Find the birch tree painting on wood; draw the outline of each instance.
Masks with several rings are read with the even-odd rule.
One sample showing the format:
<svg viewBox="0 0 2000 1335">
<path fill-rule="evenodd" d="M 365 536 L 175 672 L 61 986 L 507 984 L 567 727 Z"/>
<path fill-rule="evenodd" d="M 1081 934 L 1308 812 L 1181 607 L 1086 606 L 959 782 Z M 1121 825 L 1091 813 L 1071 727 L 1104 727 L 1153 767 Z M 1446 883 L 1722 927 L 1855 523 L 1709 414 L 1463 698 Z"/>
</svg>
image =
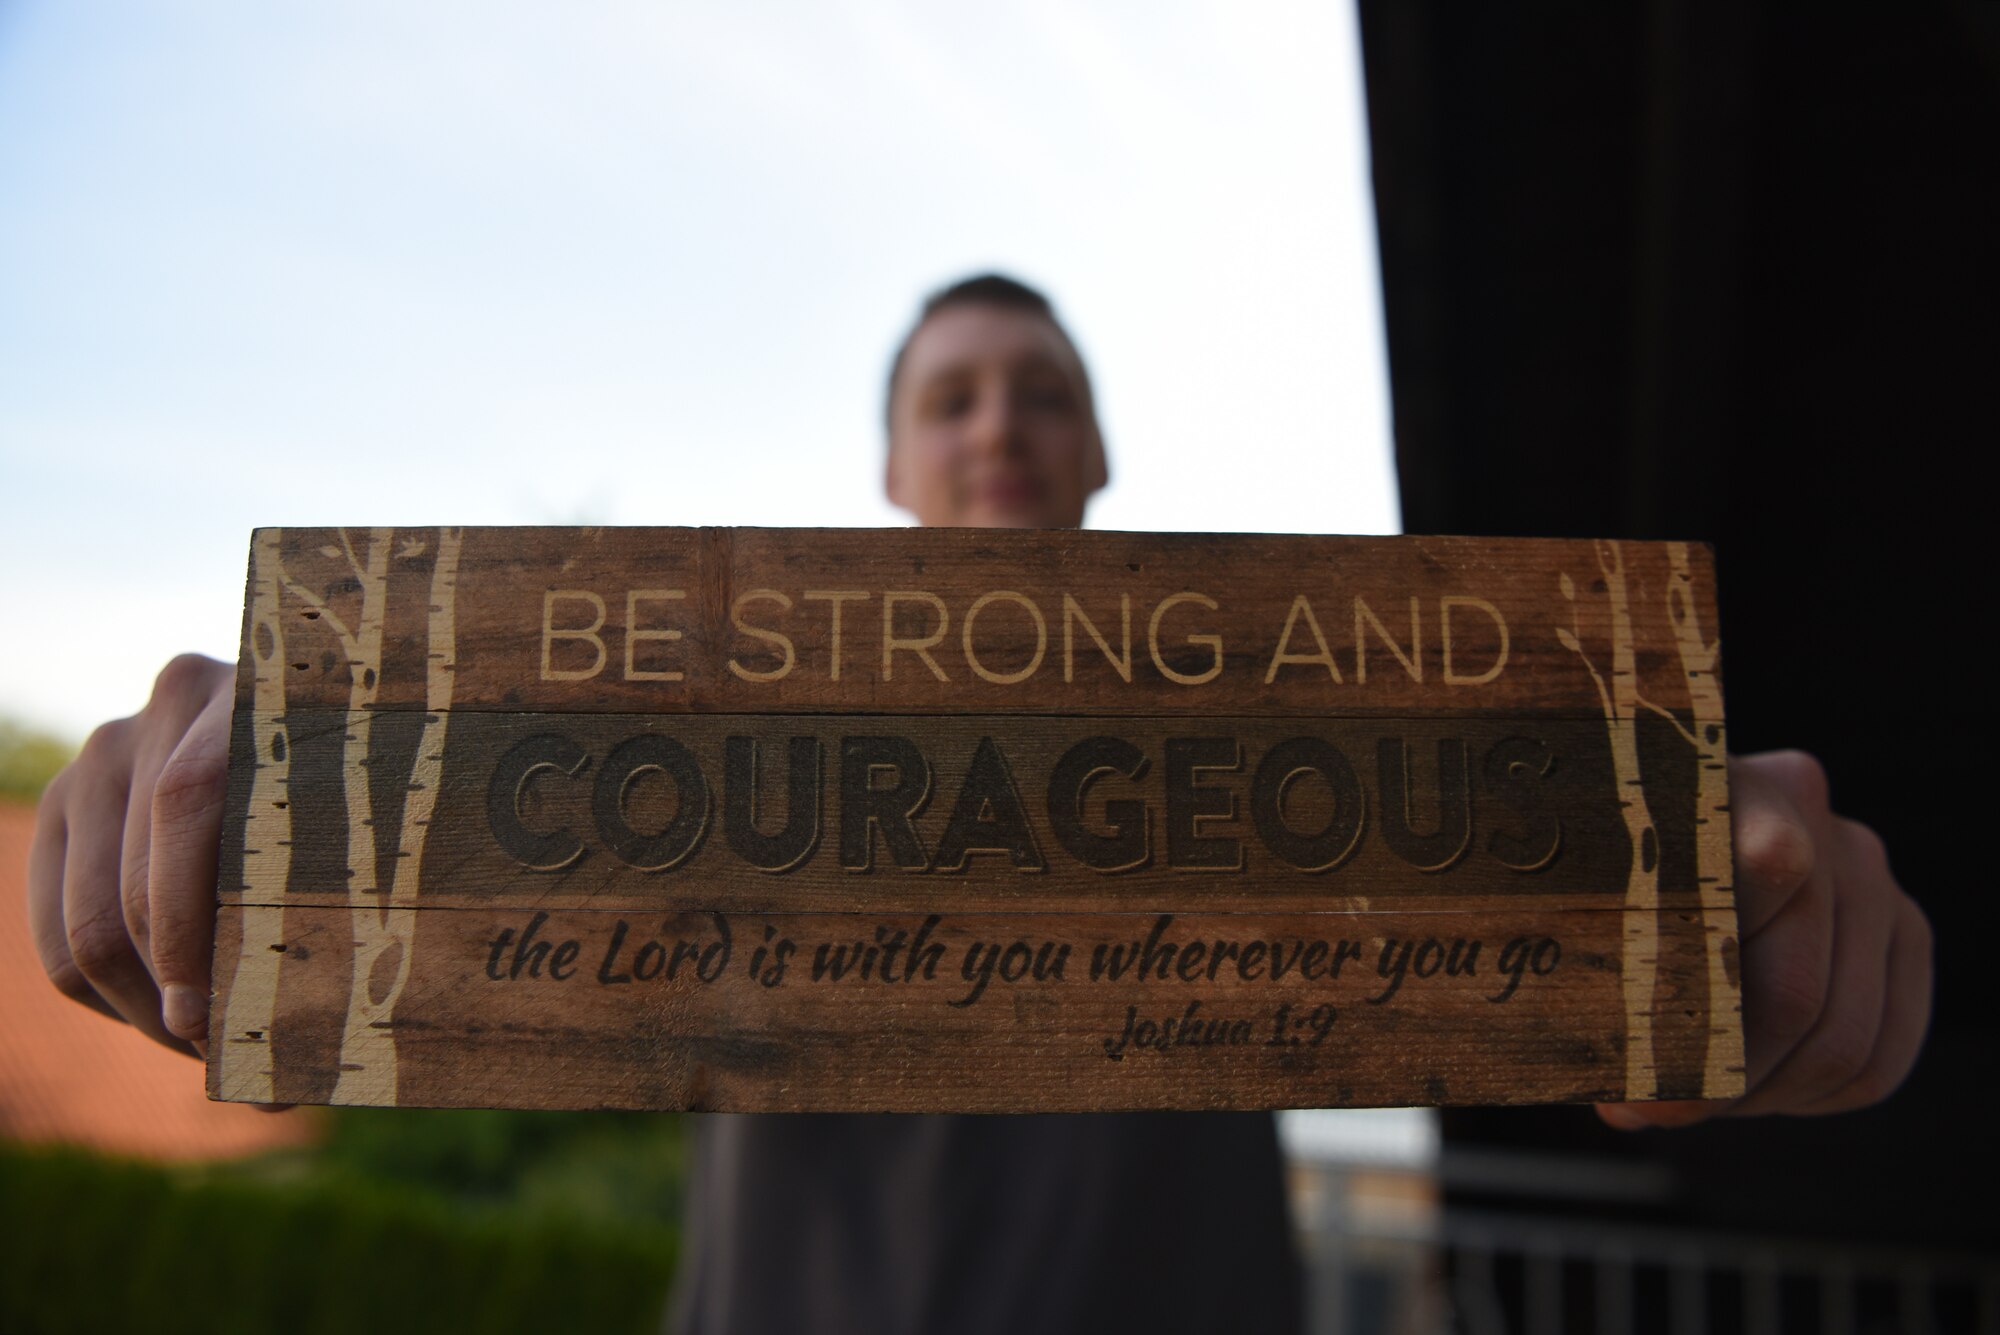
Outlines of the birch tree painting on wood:
<svg viewBox="0 0 2000 1335">
<path fill-rule="evenodd" d="M 1625 893 L 1626 916 L 1622 980 L 1626 1025 L 1624 1098 L 1646 1101 L 1660 1096 L 1654 1033 L 1662 904 L 1662 842 L 1654 803 L 1692 804 L 1688 817 L 1694 833 L 1696 883 L 1710 1010 L 1703 1061 L 1703 1090 L 1724 1088 L 1743 1069 L 1740 1018 L 1715 1013 L 1713 999 L 1732 995 L 1736 944 L 1730 878 L 1727 765 L 1717 643 L 1704 634 L 1695 598 L 1688 543 L 1665 543 L 1666 572 L 1647 575 L 1628 569 L 1625 543 L 1604 539 L 1593 544 L 1598 574 L 1582 592 L 1568 572 L 1558 577 L 1562 598 L 1571 605 L 1572 622 L 1556 629 L 1557 640 L 1586 666 L 1600 701 L 1632 857 Z M 1696 771 L 1696 789 L 1648 782 L 1639 739 L 1642 719 L 1660 719 L 1688 749 Z M 1658 640 L 1644 632 L 1646 617 L 1671 625 L 1673 694 L 1656 696 L 1641 682 L 1640 651 Z"/>
<path fill-rule="evenodd" d="M 457 570 L 463 531 L 452 527 L 411 532 L 376 527 L 319 547 L 312 562 L 284 559 L 281 530 L 259 530 L 253 549 L 246 648 L 255 684 L 250 719 L 255 767 L 242 844 L 244 886 L 278 887 L 279 912 L 251 917 L 237 954 L 218 1054 L 221 1087 L 233 1098 L 274 1100 L 272 1041 L 286 945 L 283 941 L 282 894 L 297 825 L 337 814 L 294 806 L 291 757 L 302 730 L 338 728 L 338 785 L 346 838 L 345 879 L 351 926 L 346 1013 L 340 1030 L 334 1103 L 394 1103 L 399 1070 L 393 1013 L 410 976 L 425 845 L 437 797 L 452 702 Z M 423 714 L 410 755 L 376 745 L 376 707 L 383 685 L 392 582 L 400 591 L 415 579 L 428 591 L 423 606 Z M 284 684 L 287 669 L 336 653 L 350 683 L 345 709 L 337 721 L 287 713 Z M 398 808 L 393 819 L 383 810 L 385 794 Z"/>
</svg>

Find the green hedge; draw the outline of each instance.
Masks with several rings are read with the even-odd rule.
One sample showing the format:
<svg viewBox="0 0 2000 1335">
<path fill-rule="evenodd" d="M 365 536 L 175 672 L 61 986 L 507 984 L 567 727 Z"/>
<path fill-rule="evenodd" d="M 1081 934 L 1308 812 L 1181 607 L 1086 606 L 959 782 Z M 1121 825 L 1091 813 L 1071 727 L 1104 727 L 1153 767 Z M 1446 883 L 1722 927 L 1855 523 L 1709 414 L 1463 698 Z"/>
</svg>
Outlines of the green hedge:
<svg viewBox="0 0 2000 1335">
<path fill-rule="evenodd" d="M 674 1228 L 682 1218 L 688 1147 L 688 1125 L 679 1115 L 658 1113 L 330 1108 L 316 1110 L 323 1135 L 308 1156 L 313 1172 L 419 1189 L 463 1203 L 504 1206 L 518 1213 L 551 1213 L 613 1225 L 630 1224 Z"/>
<path fill-rule="evenodd" d="M 80 1152 L 0 1147 L 0 1332 L 146 1331 L 149 1335 L 287 1332 L 393 1335 L 397 1332 L 651 1332 L 659 1329 L 674 1259 L 673 1230 L 491 1209 L 475 1210 L 374 1183 L 313 1177 L 289 1185 L 112 1160 Z"/>
<path fill-rule="evenodd" d="M 50 778 L 73 758 L 76 747 L 50 733 L 29 727 L 10 717 L 0 716 L 0 797 L 27 803 L 35 802 Z"/>
</svg>

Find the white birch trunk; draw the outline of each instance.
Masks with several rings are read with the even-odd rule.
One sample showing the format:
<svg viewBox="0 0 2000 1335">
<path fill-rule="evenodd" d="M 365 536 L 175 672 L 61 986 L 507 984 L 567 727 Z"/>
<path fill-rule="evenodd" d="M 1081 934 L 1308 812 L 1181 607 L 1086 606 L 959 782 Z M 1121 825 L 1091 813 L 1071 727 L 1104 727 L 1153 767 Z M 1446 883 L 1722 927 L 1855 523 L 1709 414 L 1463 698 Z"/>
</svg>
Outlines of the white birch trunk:
<svg viewBox="0 0 2000 1335">
<path fill-rule="evenodd" d="M 1672 543 L 1668 548 L 1671 570 L 1666 604 L 1690 701 L 1697 768 L 1696 814 L 1697 878 L 1709 987 L 1708 1038 L 1703 1070 L 1703 1094 L 1737 1086 L 1744 1063 L 1738 1004 L 1722 1006 L 1722 999 L 1735 993 L 1728 975 L 1726 951 L 1735 939 L 1732 851 L 1728 837 L 1729 783 L 1722 695 L 1717 677 L 1718 645 L 1707 642 L 1699 624 L 1687 543 Z"/>
<path fill-rule="evenodd" d="M 351 683 L 343 743 L 342 768 L 348 830 L 347 883 L 350 909 L 373 908 L 378 888 L 378 862 L 369 773 L 373 710 L 379 694 L 387 587 L 387 564 L 394 532 L 386 529 L 371 529 L 365 557 L 356 558 L 343 530 L 342 537 L 361 587 L 361 609 L 352 635 L 346 643 Z M 351 1102 L 345 1095 L 354 1073 L 350 1068 L 345 1043 L 333 1102 Z M 355 941 L 354 975 L 365 990 L 364 942 Z M 357 922 L 364 914 L 352 913 Z"/>
<path fill-rule="evenodd" d="M 427 628 L 426 712 L 405 797 L 391 888 L 385 900 L 350 882 L 350 911 L 355 930 L 353 970 L 334 1103 L 392 1105 L 397 1102 L 398 1066 L 392 1015 L 409 977 L 413 953 L 417 895 L 423 854 L 441 777 L 455 674 L 455 598 L 462 529 L 441 528 L 431 583 Z M 388 533 L 376 539 L 376 550 L 387 551 Z"/>
<path fill-rule="evenodd" d="M 1653 1034 L 1653 998 L 1658 962 L 1659 854 L 1658 836 L 1647 804 L 1637 745 L 1638 680 L 1628 592 L 1622 553 L 1616 541 L 1597 544 L 1598 561 L 1606 579 L 1611 614 L 1612 662 L 1609 685 L 1611 710 L 1607 718 L 1620 805 L 1633 850 L 1632 869 L 1627 883 L 1621 976 L 1627 1025 L 1626 1096 L 1629 1101 L 1655 1098 L 1658 1086 Z"/>
<path fill-rule="evenodd" d="M 289 872 L 292 826 L 289 803 L 290 741 L 284 716 L 286 663 L 281 618 L 281 531 L 260 529 L 253 544 L 249 649 L 251 655 L 254 756 L 250 794 L 244 829 L 244 883 L 279 899 L 276 911 L 241 913 L 242 939 L 226 1004 L 218 1053 L 220 1096 L 231 1101 L 272 1102 L 274 1086 L 271 1038 L 282 958 L 282 899 Z"/>
<path fill-rule="evenodd" d="M 1619 806 L 1631 846 L 1632 861 L 1626 889 L 1621 962 L 1621 985 L 1626 1037 L 1625 1098 L 1633 1101 L 1656 1097 L 1658 1082 L 1653 1033 L 1653 997 L 1658 965 L 1659 846 L 1646 798 L 1638 753 L 1636 716 L 1640 703 L 1629 597 L 1622 552 L 1616 542 L 1597 543 L 1596 554 L 1607 592 L 1612 657 L 1609 683 L 1599 674 L 1583 644 L 1580 618 L 1574 631 L 1558 627 L 1557 640 L 1579 657 L 1596 685 L 1607 730 Z M 1564 598 L 1574 603 L 1578 594 L 1567 573 L 1559 581 Z"/>
</svg>

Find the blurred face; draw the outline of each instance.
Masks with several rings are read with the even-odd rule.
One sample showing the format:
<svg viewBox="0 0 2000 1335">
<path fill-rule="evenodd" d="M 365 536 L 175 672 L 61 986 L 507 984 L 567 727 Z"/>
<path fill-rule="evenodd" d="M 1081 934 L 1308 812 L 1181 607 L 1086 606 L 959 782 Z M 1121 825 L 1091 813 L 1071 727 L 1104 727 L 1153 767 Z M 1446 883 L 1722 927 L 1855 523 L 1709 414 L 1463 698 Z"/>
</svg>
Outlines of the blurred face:
<svg viewBox="0 0 2000 1335">
<path fill-rule="evenodd" d="M 1074 527 L 1081 524 L 1087 499 L 1107 480 L 1104 453 L 1082 369 L 1066 339 L 1050 321 L 1034 313 L 996 306 L 968 305 L 938 310 L 919 327 L 909 344 L 890 410 L 889 499 L 927 526 Z"/>
</svg>

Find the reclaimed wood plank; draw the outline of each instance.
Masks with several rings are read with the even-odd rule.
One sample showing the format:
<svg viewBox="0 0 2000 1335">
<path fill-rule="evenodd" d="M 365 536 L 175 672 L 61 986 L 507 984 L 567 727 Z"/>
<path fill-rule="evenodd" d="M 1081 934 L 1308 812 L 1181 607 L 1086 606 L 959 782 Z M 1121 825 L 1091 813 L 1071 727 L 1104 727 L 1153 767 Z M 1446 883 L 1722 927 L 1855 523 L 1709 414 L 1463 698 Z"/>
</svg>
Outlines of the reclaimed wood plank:
<svg viewBox="0 0 2000 1335">
<path fill-rule="evenodd" d="M 1584 641 L 1610 640 L 1611 584 L 1596 545 L 1585 541 L 1037 531 L 489 528 L 467 530 L 457 557 L 453 708 L 568 712 L 1237 714 L 1409 716 L 1535 710 L 1599 716 L 1591 666 L 1559 641 L 1558 629 L 1579 627 Z M 441 529 L 281 531 L 271 559 L 282 572 L 273 611 L 286 647 L 285 693 L 292 708 L 347 707 L 355 687 L 350 646 L 373 615 L 390 629 L 369 708 L 422 708 L 426 694 L 420 657 L 397 667 L 396 649 L 417 655 Z M 1624 543 L 1624 574 L 1647 681 L 1671 700 L 1684 698 L 1666 605 L 1675 577 L 1667 543 Z M 1683 544 L 1696 622 L 1713 638 L 1712 563 L 1706 547 Z"/>
<path fill-rule="evenodd" d="M 1622 1096 L 1626 1040 L 1619 968 L 1624 912 L 1571 912 L 1553 930 L 1539 914 L 624 914 L 576 910 L 425 910 L 414 915 L 418 964 L 396 1013 L 392 1063 L 343 1073 L 355 1101 L 382 1105 L 829 1111 L 1016 1111 L 1578 1101 Z M 282 950 L 266 949 L 261 966 L 284 975 L 288 1022 L 276 1035 L 216 1031 L 211 1050 L 268 1049 L 280 1099 L 315 1102 L 329 1098 L 355 931 L 347 908 L 249 908 L 244 921 L 283 913 Z M 1680 933 L 1665 949 L 1661 1006 L 1702 1008 L 1699 936 Z M 1663 1097 L 1716 1096 L 1734 1086 L 1704 1082 L 1700 1052 L 1679 1052 L 1660 1074 Z M 214 1093 L 229 1098 L 228 1061 L 211 1070 Z M 217 957 L 231 964 L 240 936 L 229 932 Z"/>
<path fill-rule="evenodd" d="M 971 911 L 982 908 L 1320 909 L 1415 900 L 1574 906 L 1576 895 L 1621 903 L 1632 860 L 1602 721 L 1506 718 L 1297 720 L 1033 716 L 679 716 L 466 713 L 453 719 L 415 894 L 427 906 L 535 905 L 642 909 Z M 284 719 L 294 780 L 287 797 L 295 825 L 282 892 L 286 902 L 345 902 L 351 891 L 342 760 L 348 722 L 344 712 L 290 712 Z M 253 774 L 247 767 L 233 772 L 221 891 L 225 902 L 252 902 L 275 889 L 245 854 Z M 413 716 L 374 719 L 371 760 L 383 777 L 409 773 L 422 727 Z M 1663 855 L 1680 870 L 1678 894 L 1692 903 L 1697 847 L 1692 805 L 1657 821 Z M 398 843 L 396 802 L 378 804 L 385 846 Z M 275 732 L 279 718 L 257 714 L 240 725 Z"/>
<path fill-rule="evenodd" d="M 1077 533 L 1073 532 L 447 529 L 261 530 L 253 537 L 219 883 L 211 1088 L 232 1100 L 664 1107 L 999 1109 L 1720 1096 L 1740 1087 L 1742 1066 L 1725 749 L 1711 559 L 1692 544 Z M 1490 968 L 1515 940 L 1570 942 L 1568 984 L 1539 989 L 1543 1007 L 1469 1003 L 1472 985 L 1412 989 L 1404 1002 L 1312 1000 L 1352 1019 L 1315 1046 L 1344 1054 L 1337 1068 L 1294 1058 L 1220 1054 L 1201 1080 L 1097 1073 L 1083 1057 L 1174 1000 L 1146 989 L 1114 1006 L 1116 988 L 1008 987 L 1009 1005 L 957 1006 L 918 987 L 881 999 L 839 989 L 549 987 L 492 989 L 469 969 L 478 948 L 521 949 L 538 914 L 578 942 L 610 923 L 741 924 L 740 932 L 933 931 L 970 961 L 1004 929 L 1089 954 L 1115 933 L 1168 919 L 1355 941 L 1480 941 Z M 538 1064 L 568 1082 L 558 1094 L 520 1083 Z M 709 1051 L 764 1053 L 753 1071 Z"/>
</svg>

